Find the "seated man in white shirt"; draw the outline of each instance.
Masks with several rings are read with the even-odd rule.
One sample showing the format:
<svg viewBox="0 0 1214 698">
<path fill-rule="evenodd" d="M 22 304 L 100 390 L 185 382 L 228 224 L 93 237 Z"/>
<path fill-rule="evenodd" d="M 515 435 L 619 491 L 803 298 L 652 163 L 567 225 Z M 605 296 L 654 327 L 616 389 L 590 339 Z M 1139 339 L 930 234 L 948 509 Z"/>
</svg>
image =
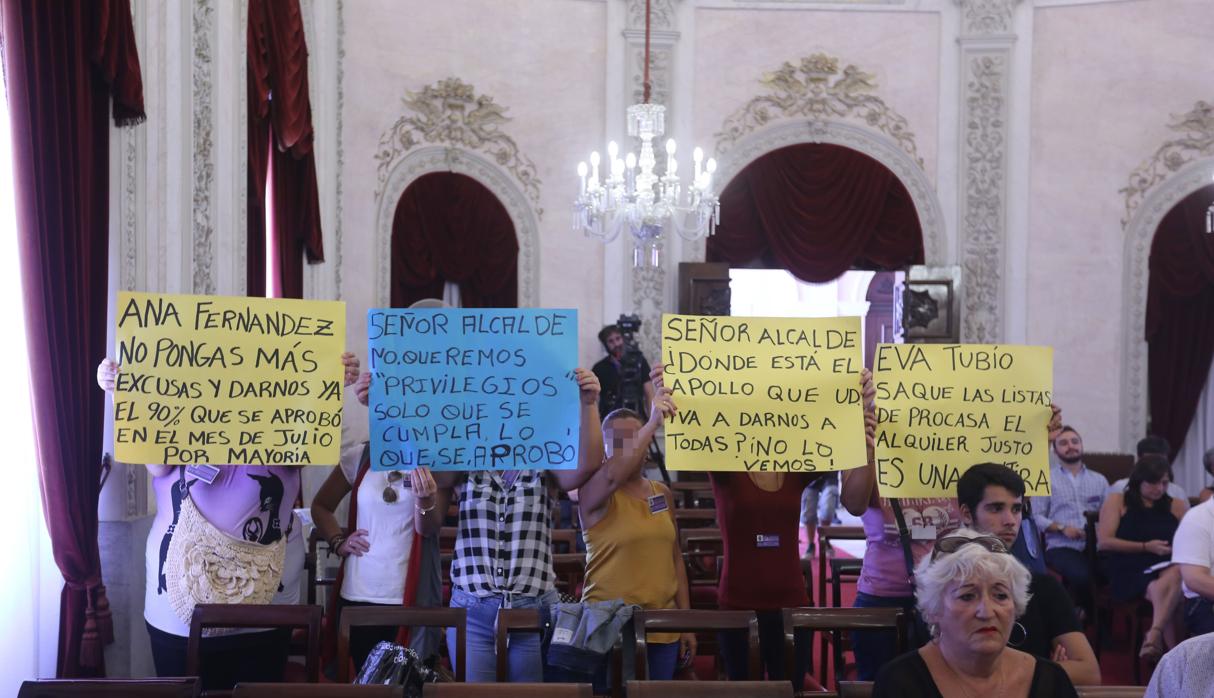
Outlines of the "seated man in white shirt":
<svg viewBox="0 0 1214 698">
<path fill-rule="evenodd" d="M 1174 536 L 1172 561 L 1180 567 L 1185 599 L 1184 610 L 1186 626 L 1191 636 L 1214 632 L 1214 498 L 1192 508 L 1183 518 Z"/>
<path fill-rule="evenodd" d="M 1148 454 L 1159 454 L 1171 462 L 1170 445 L 1165 438 L 1158 436 L 1148 436 L 1138 441 L 1136 449 L 1137 455 L 1136 462 Z M 1174 473 L 1169 470 L 1169 483 L 1167 492 L 1170 497 L 1181 501 L 1188 501 L 1188 497 L 1184 489 L 1176 483 Z M 1128 477 L 1117 480 L 1109 488 L 1107 494 L 1120 496 L 1124 494 L 1125 488 L 1129 481 Z"/>
</svg>

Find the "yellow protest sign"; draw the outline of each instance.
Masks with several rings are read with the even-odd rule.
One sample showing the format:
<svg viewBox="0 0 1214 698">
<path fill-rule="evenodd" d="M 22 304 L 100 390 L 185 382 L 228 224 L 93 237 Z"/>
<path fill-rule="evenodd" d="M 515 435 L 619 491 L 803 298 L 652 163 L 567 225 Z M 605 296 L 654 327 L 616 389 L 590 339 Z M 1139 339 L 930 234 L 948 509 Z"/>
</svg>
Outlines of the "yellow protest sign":
<svg viewBox="0 0 1214 698">
<path fill-rule="evenodd" d="M 859 318 L 764 318 L 668 315 L 663 316 L 663 358 L 666 387 L 671 387 L 679 412 L 665 424 L 666 462 L 671 470 L 771 471 L 784 472 L 841 470 L 860 466 L 867 462 L 859 379 L 863 363 Z"/>
<path fill-rule="evenodd" d="M 1047 426 L 1051 417 L 1052 385 L 1052 348 L 1035 346 L 884 344 L 878 346 L 874 367 L 878 424 L 876 442 L 877 476 L 880 496 L 910 498 L 956 496 L 956 482 L 964 471 L 976 463 L 1001 462 L 1016 470 L 1025 479 L 1027 496 L 1050 494 Z"/>
<path fill-rule="evenodd" d="M 345 303 L 338 302 L 120 292 L 117 307 L 118 376 L 115 394 L 115 458 L 126 463 L 181 464 L 333 465 L 339 460 L 343 394 L 343 371 L 341 360 L 345 337 Z"/>
</svg>

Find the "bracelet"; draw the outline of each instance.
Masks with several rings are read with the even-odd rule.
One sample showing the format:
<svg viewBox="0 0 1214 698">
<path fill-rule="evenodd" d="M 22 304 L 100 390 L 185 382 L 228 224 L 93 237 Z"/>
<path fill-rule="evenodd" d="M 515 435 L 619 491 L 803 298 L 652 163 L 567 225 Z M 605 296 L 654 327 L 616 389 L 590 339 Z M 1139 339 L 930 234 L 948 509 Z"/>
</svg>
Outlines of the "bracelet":
<svg viewBox="0 0 1214 698">
<path fill-rule="evenodd" d="M 340 555 L 339 549 L 348 537 L 342 533 L 337 533 L 329 538 L 328 543 L 329 548 L 328 552 L 330 556 L 335 555 Z"/>
<path fill-rule="evenodd" d="M 422 515 L 426 515 L 435 509 L 438 503 L 432 503 L 430 507 L 424 508 L 419 504 L 415 503 L 415 507 Z"/>
</svg>

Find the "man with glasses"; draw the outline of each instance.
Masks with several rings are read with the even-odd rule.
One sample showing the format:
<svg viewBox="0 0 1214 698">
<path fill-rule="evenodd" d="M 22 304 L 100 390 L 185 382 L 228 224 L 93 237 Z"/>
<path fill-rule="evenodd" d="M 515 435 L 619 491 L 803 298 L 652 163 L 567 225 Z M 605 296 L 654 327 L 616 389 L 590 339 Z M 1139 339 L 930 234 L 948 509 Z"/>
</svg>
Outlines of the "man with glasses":
<svg viewBox="0 0 1214 698">
<path fill-rule="evenodd" d="M 1076 617 L 1074 604 L 1058 581 L 1049 574 L 1034 572 L 1032 576 L 1029 603 L 1011 637 L 1011 644 L 1022 651 L 1060 663 L 1075 685 L 1095 685 L 1101 682 L 1098 661 Z M 962 519 L 966 525 L 991 537 L 972 539 L 941 538 L 937 543 L 937 548 L 949 547 L 947 541 L 999 543 L 1003 551 L 1015 554 L 1023 519 L 1024 480 L 1015 471 L 1001 464 L 983 463 L 973 466 L 964 473 L 957 483 L 957 496 Z M 1023 559 L 1023 552 L 1016 557 L 1031 570 L 1031 566 Z"/>
</svg>

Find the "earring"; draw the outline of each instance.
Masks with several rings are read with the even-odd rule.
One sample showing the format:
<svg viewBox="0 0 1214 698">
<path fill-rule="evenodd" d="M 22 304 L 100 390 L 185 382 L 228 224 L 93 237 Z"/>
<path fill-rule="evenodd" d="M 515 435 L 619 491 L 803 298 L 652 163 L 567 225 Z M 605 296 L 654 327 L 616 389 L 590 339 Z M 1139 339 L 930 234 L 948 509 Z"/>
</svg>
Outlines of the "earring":
<svg viewBox="0 0 1214 698">
<path fill-rule="evenodd" d="M 940 626 L 936 623 L 930 623 L 928 626 L 929 634 L 932 640 L 935 641 L 939 640 L 940 634 Z"/>
<path fill-rule="evenodd" d="M 1012 636 L 1014 636 L 1014 632 L 1017 627 L 1021 633 L 1021 638 L 1017 641 L 1013 640 L 1011 636 L 1010 636 L 1007 644 L 1014 648 L 1019 648 L 1027 641 L 1028 637 L 1026 628 L 1018 621 L 1014 623 Z"/>
</svg>

